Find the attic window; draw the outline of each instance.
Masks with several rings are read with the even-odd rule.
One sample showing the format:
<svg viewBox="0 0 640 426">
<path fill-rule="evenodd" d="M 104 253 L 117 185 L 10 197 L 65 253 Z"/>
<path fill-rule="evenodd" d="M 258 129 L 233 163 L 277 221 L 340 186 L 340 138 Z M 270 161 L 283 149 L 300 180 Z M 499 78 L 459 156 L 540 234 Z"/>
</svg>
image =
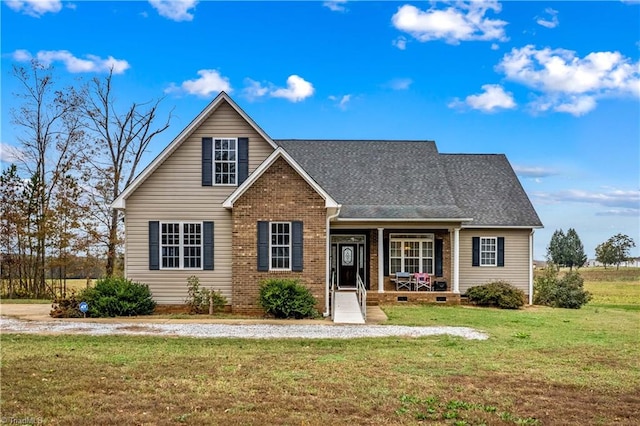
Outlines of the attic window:
<svg viewBox="0 0 640 426">
<path fill-rule="evenodd" d="M 237 139 L 214 139 L 214 160 L 213 162 L 215 182 L 216 185 L 235 185 L 237 181 Z"/>
</svg>

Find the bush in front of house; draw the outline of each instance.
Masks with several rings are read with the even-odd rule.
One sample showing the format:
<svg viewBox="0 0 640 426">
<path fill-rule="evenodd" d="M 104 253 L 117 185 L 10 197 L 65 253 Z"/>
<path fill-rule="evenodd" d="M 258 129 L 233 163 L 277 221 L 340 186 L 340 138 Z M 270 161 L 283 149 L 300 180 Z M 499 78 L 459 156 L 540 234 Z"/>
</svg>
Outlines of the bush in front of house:
<svg viewBox="0 0 640 426">
<path fill-rule="evenodd" d="M 88 304 L 87 317 L 105 317 L 148 315 L 154 312 L 156 304 L 147 285 L 139 283 L 120 277 L 107 277 L 97 281 L 95 287 L 85 289 L 77 295 L 73 295 L 67 300 L 58 300 L 57 307 L 55 302 L 51 316 L 55 315 L 69 317 L 82 317 L 83 313 L 79 313 L 79 304 L 82 300 Z M 59 307 L 66 307 L 64 310 Z"/>
<path fill-rule="evenodd" d="M 472 287 L 467 291 L 467 295 L 470 302 L 480 306 L 491 306 L 503 309 L 518 309 L 524 305 L 524 301 L 525 295 L 523 291 L 504 281 L 496 281 L 481 285 Z"/>
<path fill-rule="evenodd" d="M 296 318 L 296 319 L 317 317 L 319 314 L 315 307 L 317 302 L 309 290 L 297 280 L 293 279 L 266 279 L 261 284 L 259 298 L 259 302 L 266 313 L 272 315 L 277 318 Z"/>
<path fill-rule="evenodd" d="M 558 270 L 552 265 L 547 267 L 544 273 L 535 279 L 534 290 L 534 304 L 561 308 L 576 309 L 580 308 L 591 300 L 591 294 L 583 288 L 584 281 L 578 272 L 573 271 L 566 274 L 560 279 L 558 277 Z"/>
<path fill-rule="evenodd" d="M 209 289 L 200 286 L 199 278 L 195 276 L 190 276 L 187 280 L 188 286 L 188 295 L 185 301 L 185 303 L 189 309 L 189 314 L 200 314 L 209 312 L 210 302 L 213 306 L 213 312 L 220 312 L 227 303 L 227 299 L 222 295 L 220 291 L 216 291 Z"/>
</svg>

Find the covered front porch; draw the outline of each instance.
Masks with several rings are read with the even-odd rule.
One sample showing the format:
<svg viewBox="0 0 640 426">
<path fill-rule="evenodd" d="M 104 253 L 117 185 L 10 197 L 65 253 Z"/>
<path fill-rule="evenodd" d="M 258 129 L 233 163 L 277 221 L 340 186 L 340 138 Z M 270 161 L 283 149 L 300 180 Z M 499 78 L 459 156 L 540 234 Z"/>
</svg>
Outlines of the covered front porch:
<svg viewBox="0 0 640 426">
<path fill-rule="evenodd" d="M 460 304 L 458 250 L 460 223 L 410 223 L 404 222 L 400 224 L 390 223 L 332 223 L 328 243 L 329 259 L 328 266 L 329 286 L 332 298 L 334 292 L 357 291 L 359 279 L 362 283 L 362 288 L 366 293 L 366 305 L 409 303 Z M 414 274 L 419 273 L 428 274 L 431 286 L 418 288 L 414 286 L 398 288 L 395 279 L 396 273 Z M 358 291 L 358 299 L 363 298 Z"/>
</svg>

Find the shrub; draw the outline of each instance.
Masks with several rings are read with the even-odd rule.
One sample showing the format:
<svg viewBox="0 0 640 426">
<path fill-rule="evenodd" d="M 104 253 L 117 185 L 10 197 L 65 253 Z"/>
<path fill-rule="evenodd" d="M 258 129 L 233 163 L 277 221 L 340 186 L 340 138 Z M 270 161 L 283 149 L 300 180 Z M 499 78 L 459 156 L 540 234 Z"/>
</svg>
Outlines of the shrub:
<svg viewBox="0 0 640 426">
<path fill-rule="evenodd" d="M 592 295 L 583 288 L 584 281 L 578 272 L 569 272 L 562 278 L 558 280 L 558 273 L 556 269 L 552 267 L 546 269 L 543 275 L 536 278 L 534 289 L 534 304 L 543 305 L 562 308 L 577 309 L 588 303 Z"/>
<path fill-rule="evenodd" d="M 214 291 L 209 289 L 200 287 L 199 278 L 196 276 L 191 276 L 187 279 L 188 287 L 188 295 L 185 303 L 189 308 L 189 313 L 194 314 L 209 313 L 210 300 L 212 299 L 213 309 L 214 312 L 218 312 L 222 310 L 227 303 L 227 299 L 218 291 Z"/>
<path fill-rule="evenodd" d="M 523 306 L 525 294 L 522 290 L 516 288 L 507 282 L 501 281 L 496 281 L 489 283 L 473 287 L 468 290 L 467 294 L 469 301 L 480 306 L 494 306 L 503 309 L 517 309 Z"/>
<path fill-rule="evenodd" d="M 298 319 L 303 318 L 316 317 L 319 315 L 316 309 L 316 300 L 307 288 L 301 284 L 298 280 L 290 279 L 269 279 L 262 282 L 260 290 L 259 303 L 267 313 L 278 318 L 294 318 Z"/>
</svg>

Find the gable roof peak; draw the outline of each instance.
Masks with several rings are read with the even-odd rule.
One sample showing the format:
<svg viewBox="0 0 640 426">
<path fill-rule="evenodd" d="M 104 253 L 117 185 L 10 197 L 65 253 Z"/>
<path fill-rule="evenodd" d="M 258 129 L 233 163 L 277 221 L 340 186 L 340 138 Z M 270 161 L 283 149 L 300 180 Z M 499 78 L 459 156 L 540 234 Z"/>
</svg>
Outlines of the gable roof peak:
<svg viewBox="0 0 640 426">
<path fill-rule="evenodd" d="M 189 138 L 194 131 L 218 109 L 222 102 L 226 102 L 230 106 L 275 150 L 279 147 L 254 120 L 246 114 L 246 113 L 225 91 L 221 91 L 164 149 L 152 162 L 147 165 L 127 188 L 125 188 L 112 204 L 111 207 L 115 209 L 124 209 L 126 204 L 126 199 L 157 169 L 183 142 Z"/>
</svg>

